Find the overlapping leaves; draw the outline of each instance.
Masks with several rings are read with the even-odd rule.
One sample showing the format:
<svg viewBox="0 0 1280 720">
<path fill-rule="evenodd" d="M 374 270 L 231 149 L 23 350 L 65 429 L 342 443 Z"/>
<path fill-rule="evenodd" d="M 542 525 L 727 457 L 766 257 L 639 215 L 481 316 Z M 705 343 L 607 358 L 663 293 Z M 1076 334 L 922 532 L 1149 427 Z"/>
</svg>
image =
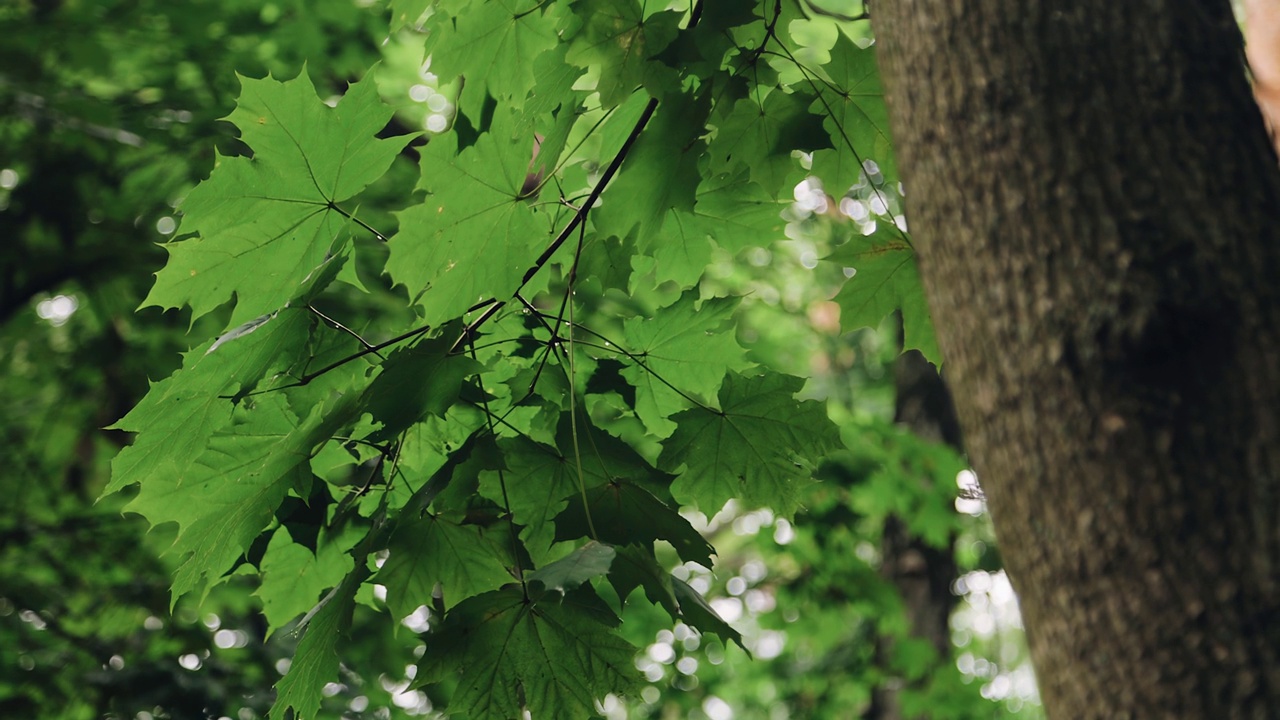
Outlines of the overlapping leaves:
<svg viewBox="0 0 1280 720">
<path fill-rule="evenodd" d="M 839 35 L 827 66 L 780 75 L 761 59 L 781 40 L 776 5 L 681 9 L 603 0 L 394 2 L 396 28 L 425 25 L 433 70 L 460 79 L 462 96 L 454 128 L 417 148 L 421 196 L 395 211 L 399 226 L 383 252 L 357 258 L 366 267 L 385 258 L 385 283 L 375 303 L 325 289 L 349 256 L 352 233 L 384 237 L 343 206 L 403 158 L 410 135 L 385 137 L 391 114 L 368 79 L 352 84 L 334 108 L 322 103 L 305 73 L 290 81 L 244 79 L 241 100 L 230 117 L 253 156 L 225 158 L 183 204 L 183 239 L 174 243 L 147 303 L 205 314 L 234 298 L 229 334 L 200 346 L 118 426 L 140 435 L 116 460 L 110 491 L 140 485 L 130 508 L 156 524 L 177 523 L 175 595 L 204 589 L 243 563 L 255 565 L 272 629 L 302 614 L 306 631 L 291 670 L 280 683 L 275 715 L 318 716 L 362 584 L 378 583 L 395 621 L 429 606 L 432 626 L 418 682 L 445 687 L 450 711 L 472 719 L 588 717 L 597 698 L 634 687 L 633 649 L 614 632 L 618 619 L 593 589 L 611 584 L 624 612 L 638 593 L 692 627 L 743 643 L 697 591 L 671 576 L 654 545 L 668 542 L 683 561 L 711 565 L 714 550 L 680 513 L 682 503 L 714 515 L 730 498 L 791 514 L 812 469 L 839 441 L 821 402 L 795 399 L 803 381 L 753 364 L 734 336 L 739 297 L 718 297 L 701 282 L 717 249 L 730 255 L 782 239 L 784 204 L 804 153 L 833 189 L 874 158 L 885 181 L 895 177 L 871 55 Z M 895 309 L 903 311 L 908 344 L 926 345 L 927 320 L 907 244 L 876 238 L 841 248 L 829 259 L 857 271 L 838 297 L 847 325 L 876 324 Z M 322 528 L 295 534 L 280 507 L 306 503 Z M 346 313 L 335 320 L 314 307 L 324 299 Z"/>
<path fill-rule="evenodd" d="M 405 286 L 417 302 L 428 324 L 440 324 L 459 316 L 481 300 L 508 297 L 518 289 L 524 275 L 547 241 L 548 225 L 539 223 L 535 208 L 521 198 L 535 137 L 517 135 L 513 112 L 499 111 L 494 127 L 473 146 L 458 150 L 454 134 L 433 139 L 423 154 L 420 188 L 428 193 L 426 201 L 399 214 L 400 232 L 391 239 L 387 271 L 396 282 Z"/>
<path fill-rule="evenodd" d="M 235 111 L 227 118 L 239 128 L 242 140 L 254 153 L 253 157 L 220 157 L 212 175 L 189 194 L 183 204 L 182 233 L 196 236 L 165 246 L 171 255 L 144 304 L 170 308 L 189 306 L 196 318 L 235 296 L 237 303 L 231 322 L 233 326 L 279 309 L 294 295 L 299 285 L 346 241 L 349 219 L 335 204 L 350 199 L 383 174 L 412 136 L 381 139 L 375 137 L 391 117 L 391 110 L 379 102 L 374 82 L 367 78 L 350 86 L 336 108 L 322 103 L 305 70 L 293 81 L 241 78 L 242 92 Z"/>
<path fill-rule="evenodd" d="M 562 603 L 556 595 L 533 603 L 517 588 L 489 592 L 466 601 L 450 613 L 443 629 L 433 635 L 433 650 L 421 663 L 420 678 L 427 683 L 459 678 L 449 707 L 473 720 L 505 720 L 520 716 L 526 708 L 534 718 L 588 717 L 602 688 L 625 692 L 636 686 L 638 678 L 632 662 L 636 649 L 608 630 L 610 626 L 595 619 L 602 614 L 608 619 L 608 610 L 598 604 L 585 607 L 566 606 L 575 599 L 571 596 Z"/>
<path fill-rule="evenodd" d="M 797 509 L 796 496 L 810 473 L 796 459 L 817 458 L 839 447 L 839 437 L 822 404 L 815 401 L 796 402 L 794 396 L 803 382 L 777 373 L 747 378 L 731 373 L 719 392 L 719 411 L 704 406 L 681 412 L 673 418 L 677 425 L 676 433 L 666 442 L 659 465 L 680 474 L 672 488 L 677 498 L 712 513 L 731 498 L 739 498 L 750 505 L 768 506 L 789 514 Z"/>
</svg>

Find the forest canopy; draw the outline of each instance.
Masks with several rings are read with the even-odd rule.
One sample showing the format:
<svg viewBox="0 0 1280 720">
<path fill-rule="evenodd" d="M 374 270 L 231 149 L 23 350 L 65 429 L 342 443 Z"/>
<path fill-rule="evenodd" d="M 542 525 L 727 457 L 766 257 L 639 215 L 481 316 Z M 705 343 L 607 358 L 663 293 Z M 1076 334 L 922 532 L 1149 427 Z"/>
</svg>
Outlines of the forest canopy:
<svg viewBox="0 0 1280 720">
<path fill-rule="evenodd" d="M 17 717 L 362 717 L 569 718 L 982 717 L 1038 714 L 1014 605 L 936 367 L 941 360 L 918 275 L 866 9 L 793 2 L 651 4 L 594 0 L 393 2 L 67 3 L 0 9 L 7 42 L 0 52 L 0 225 L 5 235 L 0 338 L 8 501 L 0 522 L 0 645 L 0 712 Z"/>
</svg>

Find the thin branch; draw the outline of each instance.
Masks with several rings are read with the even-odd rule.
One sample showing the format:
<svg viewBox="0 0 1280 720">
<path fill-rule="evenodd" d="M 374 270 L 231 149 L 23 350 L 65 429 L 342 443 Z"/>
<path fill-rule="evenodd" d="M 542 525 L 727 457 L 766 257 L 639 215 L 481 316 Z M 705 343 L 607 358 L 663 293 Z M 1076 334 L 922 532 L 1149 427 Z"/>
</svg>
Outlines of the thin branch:
<svg viewBox="0 0 1280 720">
<path fill-rule="evenodd" d="M 331 525 L 336 526 L 340 519 L 345 519 L 346 514 L 360 497 L 364 495 L 372 486 L 380 471 L 385 464 L 386 458 L 393 448 L 387 448 L 381 451 L 368 476 L 362 484 L 356 491 L 345 496 L 333 512 Z M 398 458 L 398 444 L 394 451 Z"/>
<path fill-rule="evenodd" d="M 616 174 L 625 158 L 656 110 L 658 103 L 657 98 L 651 98 L 642 112 L 631 132 L 582 206 L 571 218 L 569 222 L 550 245 L 539 257 L 534 264 L 525 274 L 517 291 L 522 290 L 537 272 L 542 268 L 567 240 L 584 219 L 612 178 Z"/>
<path fill-rule="evenodd" d="M 546 348 L 526 394 L 519 402 L 513 404 L 513 406 L 521 404 L 534 394 L 538 382 L 551 354 L 561 340 L 557 329 L 548 324 L 543 314 L 518 292 L 515 296 L 549 333 L 549 338 L 546 344 Z"/>
<path fill-rule="evenodd" d="M 564 303 L 568 308 L 570 328 L 568 349 L 567 350 L 571 432 L 579 490 L 584 512 L 591 537 L 598 542 L 599 538 L 593 520 L 585 486 L 585 475 L 583 471 L 577 421 L 577 394 L 576 351 L 574 345 L 574 334 L 572 330 L 575 325 L 573 295 L 577 269 L 585 238 L 585 224 L 580 226 L 578 243 L 570 270 Z"/>
<path fill-rule="evenodd" d="M 366 349 L 378 355 L 380 359 L 386 360 L 373 346 L 357 333 L 353 330 L 349 328 L 320 311 L 312 305 L 308 304 L 307 309 L 314 314 L 337 329 L 346 333 L 354 338 Z"/>
<path fill-rule="evenodd" d="M 296 382 L 267 389 L 254 391 L 243 395 L 219 395 L 220 399 L 235 399 L 239 397 L 247 397 L 305 386 L 319 377 L 361 357 L 375 353 L 388 347 L 423 334 L 430 330 L 432 326 L 424 325 L 409 331 L 378 344 L 370 346 L 357 352 L 333 362 L 318 370 L 307 373 L 301 376 Z"/>
<path fill-rule="evenodd" d="M 652 117 L 658 106 L 658 100 L 651 97 L 630 133 L 581 207 L 571 217 L 569 221 L 544 252 L 540 255 L 526 272 L 515 292 L 521 291 L 549 261 L 584 220 L 587 214 L 618 170 L 634 144 Z M 476 331 L 492 317 L 500 307 L 506 304 L 506 300 L 498 301 L 484 314 L 468 325 L 451 349 L 451 353 L 474 335 Z"/>
<path fill-rule="evenodd" d="M 337 212 L 358 225 L 384 243 L 389 241 L 386 237 L 376 229 L 339 206 L 334 201 L 328 201 L 328 207 Z"/>
</svg>

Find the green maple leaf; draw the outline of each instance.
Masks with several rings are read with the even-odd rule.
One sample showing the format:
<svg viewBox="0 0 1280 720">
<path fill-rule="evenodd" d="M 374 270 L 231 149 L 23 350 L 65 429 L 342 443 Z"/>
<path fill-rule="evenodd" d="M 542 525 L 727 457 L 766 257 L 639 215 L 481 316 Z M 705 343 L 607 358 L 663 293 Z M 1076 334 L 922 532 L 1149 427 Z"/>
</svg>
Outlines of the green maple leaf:
<svg viewBox="0 0 1280 720">
<path fill-rule="evenodd" d="M 940 363 L 940 356 L 923 288 L 920 281 L 914 249 L 902 238 L 886 237 L 887 233 L 878 233 L 872 236 L 854 238 L 834 250 L 824 261 L 834 263 L 853 272 L 835 298 L 841 309 L 841 325 L 846 330 L 876 326 L 894 310 L 901 310 L 904 329 L 904 348 L 918 349 L 934 364 Z"/>
<path fill-rule="evenodd" d="M 758 183 L 775 197 L 790 195 L 789 177 L 795 173 L 797 166 L 790 154 L 793 149 L 810 151 L 830 145 L 818 116 L 807 110 L 814 100 L 812 96 L 775 90 L 761 101 L 755 96 L 738 100 L 725 118 L 716 121 L 719 125 L 715 138 L 710 144 L 711 172 L 716 173 L 749 167 L 751 181 Z"/>
<path fill-rule="evenodd" d="M 803 380 L 775 373 L 748 378 L 735 374 L 728 375 L 719 393 L 720 411 L 696 407 L 673 416 L 678 428 L 665 445 L 658 462 L 660 468 L 679 473 L 671 488 L 677 500 L 694 505 L 710 515 L 718 511 L 729 499 L 737 498 L 749 506 L 768 506 L 785 515 L 798 508 L 798 488 L 811 475 L 797 461 L 814 468 L 824 455 L 840 446 L 839 435 L 820 401 L 795 401 L 794 394 L 803 386 Z"/>
<path fill-rule="evenodd" d="M 645 111 L 650 100 L 642 93 L 634 93 L 618 106 L 606 110 L 600 123 L 588 136 L 584 141 L 584 156 L 599 166 L 607 165 L 622 148 Z M 632 157 L 637 145 L 629 152 L 628 157 Z M 642 133 L 640 140 L 644 137 Z"/>
<path fill-rule="evenodd" d="M 573 41 L 567 57 L 568 61 L 581 67 L 598 67 L 599 76 L 597 87 L 603 107 L 610 108 L 620 103 L 642 85 L 654 96 L 660 96 L 663 90 L 675 86 L 678 77 L 673 69 L 650 59 L 668 46 L 678 35 L 681 12 L 661 11 L 648 15 L 638 0 L 578 0 L 572 4 L 573 12 L 582 19 L 583 26 Z"/>
<path fill-rule="evenodd" d="M 483 134 L 475 144 L 457 153 L 457 138 L 453 135 L 434 137 L 423 154 L 420 188 L 429 192 L 425 202 L 398 214 L 401 229 L 391 240 L 387 270 L 397 283 L 405 286 L 420 308 L 427 324 L 440 324 L 460 316 L 481 299 L 510 297 L 521 283 L 524 274 L 538 256 L 550 228 L 521 194 L 535 138 L 515 134 L 516 119 L 508 108 L 497 112 L 492 130 Z"/>
<path fill-rule="evenodd" d="M 483 411 L 468 405 L 454 404 L 443 417 L 429 415 L 419 422 L 409 427 L 401 436 L 400 465 L 424 476 L 429 476 L 446 463 L 451 452 L 464 444 L 473 433 L 485 425 Z"/>
<path fill-rule="evenodd" d="M 880 77 L 873 49 L 860 49 L 841 33 L 831 53 L 832 61 L 823 67 L 831 82 L 820 84 L 820 98 L 814 101 L 810 109 L 815 113 L 824 117 L 823 124 L 829 134 L 834 151 L 815 153 L 813 171 L 833 193 L 840 194 L 857 182 L 867 160 L 872 160 L 877 164 L 885 185 L 898 182 L 898 172 L 890 138 L 888 115 L 884 102 Z"/>
<path fill-rule="evenodd" d="M 470 110 L 478 109 L 486 94 L 505 104 L 519 108 L 535 81 L 533 68 L 535 60 L 540 54 L 557 46 L 556 19 L 542 0 L 487 0 L 472 3 L 454 16 L 436 24 L 431 38 L 439 40 L 429 45 L 433 72 L 445 78 L 463 76 L 466 80 L 466 100 L 463 104 Z"/>
<path fill-rule="evenodd" d="M 664 232 L 650 237 L 650 241 L 645 243 L 643 253 L 652 259 L 652 281 L 655 288 L 667 283 L 674 283 L 681 289 L 693 288 L 701 280 L 713 258 L 714 247 L 709 235 L 693 214 L 672 211 L 664 225 Z M 633 263 L 631 281 L 635 282 L 645 267 Z"/>
<path fill-rule="evenodd" d="M 337 678 L 339 666 L 338 643 L 350 625 L 357 591 L 369 571 L 357 568 L 346 577 L 326 598 L 306 623 L 305 634 L 299 644 L 286 675 L 276 683 L 277 697 L 269 712 L 268 717 L 282 720 L 289 711 L 293 711 L 295 720 L 315 720 L 318 716 L 325 685 Z"/>
<path fill-rule="evenodd" d="M 170 551 L 182 559 L 171 588 L 174 601 L 187 592 L 207 588 L 210 582 L 232 567 L 270 520 L 289 488 L 311 479 L 310 455 L 352 416 L 355 407 L 350 396 L 335 399 L 331 406 L 317 406 L 303 422 L 296 421 L 281 395 L 263 395 L 253 409 L 236 411 L 233 424 L 212 436 L 207 449 L 193 461 L 188 460 L 178 472 L 150 477 L 125 510 L 143 515 L 153 526 L 168 522 L 179 524 L 178 534 Z"/>
<path fill-rule="evenodd" d="M 504 506 L 508 503 L 515 521 L 525 527 L 522 536 L 535 558 L 540 557 L 553 540 L 553 518 L 580 493 L 579 466 L 574 456 L 569 414 L 562 415 L 557 434 L 557 446 L 546 445 L 523 437 L 501 438 L 497 441 L 506 469 L 501 472 L 490 470 L 481 473 L 479 487 L 481 495 Z M 647 478 L 657 474 L 656 470 L 623 442 L 594 428 L 580 428 L 582 485 L 588 488 L 611 481 L 618 477 Z M 506 492 L 504 496 L 500 480 L 505 482 Z M 588 431 L 593 442 L 586 441 Z"/>
<path fill-rule="evenodd" d="M 754 3 L 708 3 L 703 5 L 703 13 L 695 26 L 681 33 L 662 55 L 674 67 L 686 68 L 685 73 L 701 77 L 716 76 L 723 63 L 724 55 L 745 46 L 734 37 L 742 35 L 734 29 L 759 23 L 759 5 Z"/>
<path fill-rule="evenodd" d="M 236 304 L 230 324 L 237 325 L 281 308 L 296 292 L 305 279 L 346 242 L 348 218 L 334 208 L 382 176 L 413 135 L 377 140 L 393 111 L 378 100 L 376 85 L 370 77 L 351 85 L 336 109 L 322 103 L 305 71 L 292 81 L 241 78 L 242 90 L 236 109 L 228 117 L 240 130 L 242 140 L 255 152 L 253 158 L 220 156 L 210 177 L 193 189 L 182 204 L 182 232 L 198 236 L 165 245 L 170 257 L 142 306 L 189 307 L 197 318 L 235 296 Z"/>
<path fill-rule="evenodd" d="M 681 619 L 701 632 L 715 634 L 725 642 L 734 642 L 750 656 L 750 652 L 743 643 L 740 633 L 723 620 L 697 590 L 682 580 L 671 576 L 670 581 L 679 606 Z"/>
<path fill-rule="evenodd" d="M 406 27 L 414 27 L 432 6 L 434 0 L 391 0 L 390 4 L 392 15 L 390 29 L 394 33 Z"/>
<path fill-rule="evenodd" d="M 163 478 L 177 476 L 190 459 L 202 453 L 211 434 L 231 421 L 233 405 L 225 396 L 241 396 L 256 388 L 264 377 L 281 373 L 306 360 L 291 351 L 309 343 L 316 330 L 315 318 L 303 308 L 335 278 L 346 258 L 341 255 L 330 260 L 309 279 L 289 307 L 277 313 L 257 318 L 184 355 L 183 367 L 168 378 L 152 385 L 146 396 L 112 428 L 139 434 L 132 445 L 122 450 L 112 462 L 112 479 L 104 491 L 103 496 L 153 477 Z"/>
<path fill-rule="evenodd" d="M 185 354 L 183 367 L 168 378 L 152 386 L 146 397 L 112 427 L 138 434 L 134 444 L 122 450 L 112 462 L 112 479 L 103 494 L 110 494 L 132 484 L 180 476 L 190 460 L 203 452 L 211 434 L 231 422 L 234 404 L 222 397 L 251 390 L 268 372 L 295 362 L 284 349 L 300 347 L 311 331 L 312 319 L 305 311 L 289 308 L 232 344 L 213 350 L 211 341 Z"/>
<path fill-rule="evenodd" d="M 366 389 L 364 395 L 364 406 L 383 427 L 370 437 L 376 442 L 391 439 L 430 414 L 442 418 L 458 399 L 464 378 L 482 370 L 480 364 L 465 355 L 449 354 L 457 335 L 446 335 L 397 349 L 383 362 L 381 372 Z"/>
<path fill-rule="evenodd" d="M 512 580 L 503 563 L 503 554 L 477 526 L 460 524 L 440 516 L 430 516 L 401 523 L 391 537 L 388 558 L 376 575 L 376 581 L 387 587 L 387 604 L 396 619 L 404 618 L 420 606 L 431 604 L 433 592 L 437 583 L 441 585 L 445 602 L 452 605 L 465 599 L 499 587 Z"/>
<path fill-rule="evenodd" d="M 594 701 L 609 693 L 624 693 L 636 687 L 638 679 L 632 663 L 636 649 L 594 619 L 592 614 L 554 602 L 530 602 L 518 587 L 487 593 L 467 600 L 449 611 L 441 628 L 431 634 L 428 653 L 420 664 L 420 682 L 437 682 L 452 675 L 459 678 L 448 708 L 473 720 L 509 720 L 523 716 L 526 707 L 533 720 L 586 717 L 594 712 Z"/>
<path fill-rule="evenodd" d="M 728 326 L 740 301 L 736 298 L 712 298 L 697 305 L 698 293 L 690 290 L 675 304 L 662 310 L 652 318 L 630 318 L 624 324 L 624 335 L 628 350 L 644 364 L 629 366 L 622 372 L 623 376 L 636 387 L 636 412 L 650 430 L 662 436 L 668 435 L 673 426 L 665 418 L 690 404 L 679 392 L 687 394 L 708 405 L 716 405 L 716 394 L 726 373 L 732 370 L 744 370 L 752 366 Z"/>
<path fill-rule="evenodd" d="M 579 105 L 579 101 L 573 87 L 585 71 L 569 64 L 566 59 L 568 48 L 566 44 L 557 44 L 555 48 L 538 56 L 531 64 L 534 77 L 533 88 L 523 106 L 525 119 L 531 119 L 551 113 L 561 108 L 562 112 L 576 110 Z"/>
<path fill-rule="evenodd" d="M 674 622 L 682 619 L 672 583 L 673 578 L 661 565 L 656 558 L 652 547 L 630 545 L 617 548 L 617 554 L 608 576 L 608 580 L 615 589 L 621 602 L 625 603 L 630 594 L 638 587 L 642 587 L 646 596 L 652 603 L 665 609 Z"/>
<path fill-rule="evenodd" d="M 725 642 L 734 642 L 750 655 L 742 640 L 740 633 L 723 620 L 703 597 L 687 583 L 673 576 L 661 567 L 652 553 L 652 549 L 632 545 L 617 549 L 617 555 L 609 574 L 609 579 L 623 602 L 638 587 L 642 587 L 647 598 L 653 603 L 665 609 L 674 621 L 683 621 L 700 632 L 716 634 Z"/>
<path fill-rule="evenodd" d="M 725 172 L 706 178 L 697 189 L 695 204 L 691 211 L 672 209 L 662 225 L 662 232 L 651 236 L 641 247 L 642 251 L 653 258 L 656 283 L 674 282 L 683 288 L 693 287 L 700 280 L 713 257 L 713 243 L 733 254 L 750 247 L 767 247 L 783 237 L 784 222 L 780 214 L 786 206 L 769 196 L 761 186 L 749 181 L 749 171 L 744 168 L 733 173 Z"/>
<path fill-rule="evenodd" d="M 673 96 L 661 105 L 654 118 L 630 150 L 617 176 L 602 195 L 602 205 L 591 214 L 599 233 L 625 237 L 634 231 L 638 232 L 638 243 L 642 251 L 659 238 L 665 220 L 671 210 L 693 211 L 701 175 L 698 166 L 705 144 L 700 138 L 704 131 L 703 123 L 710 109 L 709 93 Z"/>
<path fill-rule="evenodd" d="M 671 543 L 683 560 L 697 562 L 709 568 L 714 550 L 702 535 L 678 512 L 646 490 L 630 482 L 615 481 L 587 490 L 587 509 L 580 503 L 571 502 L 555 519 L 557 540 L 568 540 L 589 536 L 590 527 L 587 522 L 588 511 L 600 540 L 621 546 L 635 544 L 652 546 L 653 541 L 660 539 Z"/>
<path fill-rule="evenodd" d="M 710 175 L 699 186 L 691 222 L 693 226 L 702 230 L 721 247 L 733 253 L 751 247 L 767 247 L 782 238 L 785 222 L 780 214 L 787 206 L 771 197 L 761 185 L 748 180 L 749 172 L 744 169 L 731 173 L 727 172 Z"/>
<path fill-rule="evenodd" d="M 592 540 L 563 558 L 552 562 L 527 574 L 524 578 L 529 582 L 538 581 L 546 590 L 552 590 L 562 594 L 608 572 L 616 553 L 614 548 Z"/>
<path fill-rule="evenodd" d="M 277 383 L 288 382 L 310 358 L 299 350 L 325 344 L 314 340 L 316 332 L 327 333 L 303 307 L 339 273 L 341 259 L 315 272 L 289 307 L 241 326 L 186 354 L 183 368 L 151 388 L 147 396 L 114 427 L 139 434 L 134 442 L 112 461 L 112 479 L 104 495 L 136 483 L 142 488 L 126 510 L 142 514 L 154 525 L 177 522 L 180 531 L 172 549 L 182 560 L 173 587 L 174 597 L 199 588 L 228 569 L 264 527 L 291 484 L 310 480 L 310 455 L 354 409 L 348 401 L 315 405 L 306 421 L 299 423 L 284 394 L 248 396 L 269 374 L 278 377 Z"/>
<path fill-rule="evenodd" d="M 255 593 L 263 602 L 263 613 L 267 620 L 269 634 L 281 628 L 290 621 L 313 608 L 323 592 L 338 585 L 354 567 L 354 559 L 347 553 L 361 537 L 355 532 L 347 532 L 334 541 L 323 535 L 316 552 L 295 542 L 286 527 L 280 527 L 274 533 L 260 564 L 261 583 Z"/>
</svg>

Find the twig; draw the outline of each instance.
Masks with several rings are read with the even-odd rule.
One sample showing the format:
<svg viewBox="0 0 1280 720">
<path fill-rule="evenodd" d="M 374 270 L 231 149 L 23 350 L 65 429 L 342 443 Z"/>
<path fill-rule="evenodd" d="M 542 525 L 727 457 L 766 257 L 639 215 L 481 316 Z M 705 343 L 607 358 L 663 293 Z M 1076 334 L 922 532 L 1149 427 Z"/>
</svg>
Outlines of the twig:
<svg viewBox="0 0 1280 720">
<path fill-rule="evenodd" d="M 650 98 L 632 130 L 615 156 L 586 200 L 548 247 L 526 272 L 515 292 L 520 292 L 549 261 L 584 220 L 587 214 L 618 170 L 625 158 L 656 110 L 658 103 L 657 98 Z M 502 300 L 494 303 L 487 312 L 468 325 L 452 347 L 451 352 L 455 350 L 493 316 L 508 301 Z"/>
</svg>

